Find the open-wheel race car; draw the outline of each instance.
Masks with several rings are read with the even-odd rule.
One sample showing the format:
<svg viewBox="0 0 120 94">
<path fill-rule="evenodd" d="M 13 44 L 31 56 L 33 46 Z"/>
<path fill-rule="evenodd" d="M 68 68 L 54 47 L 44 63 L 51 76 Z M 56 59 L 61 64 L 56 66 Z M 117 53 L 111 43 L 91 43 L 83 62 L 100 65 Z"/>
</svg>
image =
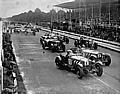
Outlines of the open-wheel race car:
<svg viewBox="0 0 120 94">
<path fill-rule="evenodd" d="M 74 42 L 74 46 L 77 47 L 83 47 L 92 49 L 96 50 L 98 47 L 98 43 L 94 42 L 92 39 L 88 39 L 86 38 L 80 37 L 80 39 L 76 39 Z"/>
<path fill-rule="evenodd" d="M 82 78 L 83 76 L 88 74 L 89 73 L 93 74 L 96 73 L 98 77 L 102 76 L 103 72 L 103 68 L 100 62 L 92 62 L 92 60 L 89 60 L 89 59 L 82 56 L 81 50 L 78 50 L 78 48 L 73 48 L 75 49 L 71 49 L 66 52 L 62 53 L 58 56 L 55 58 L 55 62 L 56 66 L 60 69 L 64 69 L 68 70 L 73 71 L 77 74 L 78 78 Z"/>
<path fill-rule="evenodd" d="M 111 63 L 111 55 L 109 53 L 105 53 L 94 50 L 87 49 L 83 49 L 82 52 L 84 57 L 88 58 L 93 61 L 101 61 L 102 63 L 102 65 L 109 66 Z"/>
<path fill-rule="evenodd" d="M 69 39 L 66 37 L 60 37 L 52 33 L 53 34 L 46 34 L 40 38 L 40 42 L 42 45 L 43 49 L 46 49 L 47 48 L 53 51 L 53 52 L 57 51 L 61 51 L 65 52 L 65 43 L 68 44 L 69 43 Z"/>
</svg>

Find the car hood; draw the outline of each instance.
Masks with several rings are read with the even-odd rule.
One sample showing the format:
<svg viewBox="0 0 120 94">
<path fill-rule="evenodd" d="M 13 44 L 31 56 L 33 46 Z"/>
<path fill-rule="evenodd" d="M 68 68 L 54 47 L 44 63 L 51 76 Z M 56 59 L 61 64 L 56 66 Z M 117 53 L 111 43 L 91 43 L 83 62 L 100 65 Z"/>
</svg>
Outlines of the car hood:
<svg viewBox="0 0 120 94">
<path fill-rule="evenodd" d="M 52 42 L 57 43 L 61 42 L 55 39 L 46 39 L 47 42 L 51 41 Z"/>
<path fill-rule="evenodd" d="M 82 56 L 78 55 L 77 57 L 77 55 L 73 55 L 69 58 L 77 60 L 85 59 L 83 60 L 87 59 Z"/>
</svg>

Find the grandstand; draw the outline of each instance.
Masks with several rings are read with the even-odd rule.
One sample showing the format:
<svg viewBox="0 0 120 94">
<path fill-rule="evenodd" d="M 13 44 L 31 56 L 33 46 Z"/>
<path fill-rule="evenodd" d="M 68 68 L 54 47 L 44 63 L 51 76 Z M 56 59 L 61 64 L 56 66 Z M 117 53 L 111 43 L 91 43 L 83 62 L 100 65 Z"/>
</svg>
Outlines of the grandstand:
<svg viewBox="0 0 120 94">
<path fill-rule="evenodd" d="M 101 19 L 102 22 L 106 22 L 113 23 L 118 22 L 119 18 L 119 13 L 118 15 L 119 7 L 118 8 L 119 3 L 118 0 L 74 0 L 76 1 L 61 4 L 57 5 L 54 6 L 57 7 L 61 7 L 63 9 L 67 9 L 72 10 L 71 16 L 75 15 L 73 16 L 75 17 L 71 17 L 74 18 L 78 17 L 76 18 L 81 19 L 87 20 L 94 19 L 96 20 L 97 19 Z"/>
<path fill-rule="evenodd" d="M 120 14 L 119 16 L 120 9 L 119 4 L 119 0 L 76 0 L 71 2 L 66 3 L 62 3 L 62 4 L 55 5 L 55 8 L 61 8 L 59 12 L 56 17 L 53 15 L 51 15 L 55 17 L 52 18 L 52 22 L 57 23 L 57 27 L 54 27 L 63 30 L 71 31 L 77 33 L 86 35 L 103 39 L 111 41 L 120 42 Z M 55 24 L 54 26 L 56 26 Z M 63 12 L 60 12 L 61 11 Z"/>
</svg>

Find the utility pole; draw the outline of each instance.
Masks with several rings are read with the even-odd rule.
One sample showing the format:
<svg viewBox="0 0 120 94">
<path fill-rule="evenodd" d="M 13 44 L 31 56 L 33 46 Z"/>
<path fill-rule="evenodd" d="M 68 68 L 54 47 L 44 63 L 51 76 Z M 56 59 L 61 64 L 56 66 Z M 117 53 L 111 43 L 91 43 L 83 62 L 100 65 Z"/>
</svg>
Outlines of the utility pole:
<svg viewBox="0 0 120 94">
<path fill-rule="evenodd" d="M 79 14 L 79 24 L 80 22 L 80 0 L 79 2 L 79 6 L 78 10 Z"/>
<path fill-rule="evenodd" d="M 93 21 L 94 13 L 94 4 L 92 4 L 92 19 Z"/>
<path fill-rule="evenodd" d="M 100 15 L 99 13 L 100 25 L 101 23 L 101 13 L 102 15 L 101 10 L 101 0 L 99 0 L 100 6 L 99 11 Z"/>
<path fill-rule="evenodd" d="M 110 19 L 111 21 L 110 14 L 110 0 L 109 1 L 109 26 L 110 24 Z"/>
<path fill-rule="evenodd" d="M 85 1 L 85 24 L 87 21 L 86 22 L 87 18 L 86 20 L 87 17 L 87 6 Z"/>
</svg>

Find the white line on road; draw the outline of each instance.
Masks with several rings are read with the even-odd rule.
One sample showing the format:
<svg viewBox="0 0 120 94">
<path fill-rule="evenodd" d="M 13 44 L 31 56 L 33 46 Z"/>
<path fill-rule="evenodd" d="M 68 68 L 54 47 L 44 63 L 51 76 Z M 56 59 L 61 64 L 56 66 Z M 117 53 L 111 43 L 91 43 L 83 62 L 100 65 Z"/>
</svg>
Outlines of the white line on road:
<svg viewBox="0 0 120 94">
<path fill-rule="evenodd" d="M 105 85 L 116 91 L 118 94 L 120 94 L 120 91 L 114 88 L 105 82 L 98 78 L 94 76 L 93 76 L 95 79 L 101 82 Z"/>
</svg>

